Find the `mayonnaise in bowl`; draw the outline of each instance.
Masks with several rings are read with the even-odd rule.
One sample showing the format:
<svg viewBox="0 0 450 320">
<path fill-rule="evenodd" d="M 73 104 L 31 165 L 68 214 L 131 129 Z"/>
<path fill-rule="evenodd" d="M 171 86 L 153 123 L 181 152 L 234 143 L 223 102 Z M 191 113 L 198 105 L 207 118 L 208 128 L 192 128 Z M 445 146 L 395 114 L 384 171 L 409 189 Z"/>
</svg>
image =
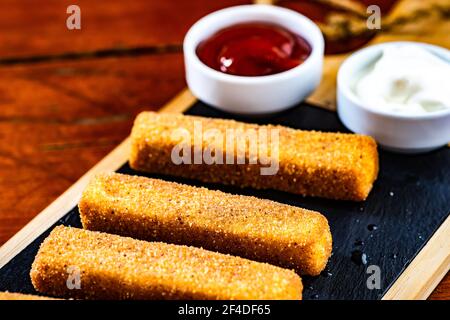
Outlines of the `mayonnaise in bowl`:
<svg viewBox="0 0 450 320">
<path fill-rule="evenodd" d="M 450 109 L 450 63 L 442 59 L 424 48 L 408 43 L 402 43 L 395 46 L 388 46 L 383 49 L 380 57 L 361 72 L 359 79 L 355 81 L 353 90 L 355 94 L 364 104 L 373 109 L 393 113 L 409 115 L 421 115 L 443 110 Z"/>
<path fill-rule="evenodd" d="M 369 46 L 353 53 L 340 66 L 337 78 L 337 110 L 339 118 L 348 129 L 356 133 L 369 135 L 375 138 L 381 147 L 391 151 L 403 153 L 418 153 L 427 152 L 447 145 L 450 141 L 450 50 L 438 46 L 417 42 L 387 42 Z"/>
</svg>

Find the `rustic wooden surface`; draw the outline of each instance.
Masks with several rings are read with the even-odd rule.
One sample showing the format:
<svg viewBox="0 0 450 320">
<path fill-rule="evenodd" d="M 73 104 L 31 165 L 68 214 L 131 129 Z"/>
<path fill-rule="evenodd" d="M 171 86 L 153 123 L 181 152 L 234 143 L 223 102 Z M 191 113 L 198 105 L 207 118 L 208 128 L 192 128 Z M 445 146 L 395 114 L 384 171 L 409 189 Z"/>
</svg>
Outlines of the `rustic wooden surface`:
<svg viewBox="0 0 450 320">
<path fill-rule="evenodd" d="M 77 1 L 43 0 L 38 4 L 33 0 L 2 0 L 0 4 L 0 40 L 0 140 L 0 241 L 1 245 L 73 183 L 128 135 L 134 116 L 143 109 L 156 110 L 185 86 L 181 50 L 180 46 L 185 32 L 194 21 L 206 13 L 223 7 L 251 2 L 240 0 L 186 0 L 157 1 L 137 0 L 125 2 L 119 0 L 99 1 L 81 0 Z M 65 27 L 66 7 L 70 4 L 79 4 L 82 12 L 82 30 L 70 31 Z M 450 299 L 450 277 L 448 275 L 432 295 L 431 299 Z M 328 58 L 337 67 L 343 55 L 333 55 Z M 333 105 L 332 93 L 323 104 Z M 406 29 L 401 36 L 409 37 L 410 33 Z M 439 42 L 442 36 L 438 34 L 434 38 Z"/>
</svg>

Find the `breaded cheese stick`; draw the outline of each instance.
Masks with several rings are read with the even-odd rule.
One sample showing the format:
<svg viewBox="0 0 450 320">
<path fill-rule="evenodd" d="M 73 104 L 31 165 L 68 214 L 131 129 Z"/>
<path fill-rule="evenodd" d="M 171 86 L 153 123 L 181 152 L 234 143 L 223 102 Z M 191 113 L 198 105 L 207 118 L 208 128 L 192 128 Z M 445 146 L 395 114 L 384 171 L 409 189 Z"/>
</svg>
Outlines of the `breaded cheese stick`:
<svg viewBox="0 0 450 320">
<path fill-rule="evenodd" d="M 18 293 L 4 292 L 0 292 L 0 301 L 3 300 L 58 300 L 58 299 L 47 297 L 34 295 Z"/>
<path fill-rule="evenodd" d="M 254 197 L 236 195 L 155 179 L 111 173 L 98 176 L 91 181 L 82 196 L 79 207 L 82 222 L 85 229 L 107 232 L 150 241 L 154 240 L 194 246 L 230 254 L 294 269 L 301 274 L 310 275 L 317 275 L 324 269 L 332 250 L 332 241 L 327 219 L 319 213 L 308 210 Z"/>
<path fill-rule="evenodd" d="M 86 299 L 262 299 L 301 299 L 302 285 L 300 277 L 292 271 L 266 264 L 192 247 L 174 245 L 158 242 L 147 242 L 119 236 L 79 229 L 60 226 L 55 228 L 42 244 L 32 265 L 31 276 L 32 282 L 36 290 L 42 293 L 58 296 Z M 68 286 L 66 282 L 73 284 L 74 271 L 78 272 L 79 278 L 78 286 Z"/>
<path fill-rule="evenodd" d="M 195 179 L 205 182 L 219 183 L 259 189 L 274 189 L 307 196 L 314 196 L 342 200 L 362 201 L 366 199 L 378 174 L 378 156 L 376 142 L 371 137 L 353 134 L 329 133 L 297 130 L 280 126 L 261 126 L 228 120 L 165 113 L 143 112 L 136 118 L 131 135 L 131 145 L 130 166 L 136 170 Z M 270 159 L 278 159 L 278 170 L 273 163 Z M 209 162 L 202 156 L 211 154 Z M 266 168 L 265 176 L 261 174 L 261 168 Z M 180 155 L 174 162 L 172 155 Z M 182 146 L 188 146 L 185 153 Z M 188 147 L 192 148 L 188 155 Z M 277 135 L 279 142 L 275 143 Z"/>
</svg>

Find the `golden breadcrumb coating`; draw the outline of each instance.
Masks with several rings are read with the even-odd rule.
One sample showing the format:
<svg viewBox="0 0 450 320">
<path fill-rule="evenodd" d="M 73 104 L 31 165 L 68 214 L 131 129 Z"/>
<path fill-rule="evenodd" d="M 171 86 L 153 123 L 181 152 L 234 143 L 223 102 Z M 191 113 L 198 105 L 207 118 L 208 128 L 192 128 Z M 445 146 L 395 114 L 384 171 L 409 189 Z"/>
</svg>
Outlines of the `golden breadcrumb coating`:
<svg viewBox="0 0 450 320">
<path fill-rule="evenodd" d="M 302 286 L 300 277 L 292 271 L 266 264 L 196 248 L 155 242 L 147 242 L 108 234 L 60 226 L 55 228 L 42 244 L 32 266 L 31 275 L 32 283 L 37 291 L 57 296 L 87 299 L 301 299 Z M 69 267 L 80 271 L 80 289 L 69 289 L 66 283 L 70 275 L 67 271 Z"/>
<path fill-rule="evenodd" d="M 58 300 L 58 299 L 41 296 L 26 294 L 18 293 L 4 292 L 0 292 L 0 300 Z"/>
<path fill-rule="evenodd" d="M 301 274 L 318 275 L 325 267 L 332 250 L 332 241 L 327 219 L 319 213 L 308 210 L 254 197 L 235 195 L 156 179 L 112 173 L 100 175 L 93 179 L 84 192 L 79 205 L 83 227 L 90 230 L 101 231 L 151 241 L 161 241 L 195 246 L 295 269 Z"/>
<path fill-rule="evenodd" d="M 131 136 L 131 145 L 130 165 L 133 169 L 153 173 L 158 173 L 196 179 L 205 182 L 219 183 L 259 189 L 274 189 L 307 196 L 314 196 L 342 200 L 362 201 L 366 199 L 378 174 L 378 156 L 376 143 L 373 138 L 361 135 L 297 130 L 281 126 L 261 126 L 228 120 L 165 113 L 143 112 L 136 118 Z M 211 129 L 216 130 L 226 137 L 226 129 L 237 129 L 242 130 L 262 128 L 268 130 L 279 129 L 279 171 L 274 175 L 261 175 L 260 168 L 269 165 L 249 164 L 250 159 L 258 159 L 258 153 L 254 154 L 248 150 L 250 145 L 245 137 L 241 136 L 247 146 L 245 164 L 211 164 L 173 164 L 171 157 L 172 149 L 181 142 L 174 132 L 181 127 L 192 135 L 191 145 L 194 144 L 194 121 L 201 121 L 203 132 Z M 234 149 L 225 143 L 204 136 L 204 143 L 195 145 L 199 150 L 216 150 L 223 159 L 237 155 L 237 145 Z M 270 139 L 268 139 L 268 154 L 275 156 L 276 151 L 271 150 Z M 265 145 L 261 140 L 257 139 L 258 150 Z"/>
</svg>

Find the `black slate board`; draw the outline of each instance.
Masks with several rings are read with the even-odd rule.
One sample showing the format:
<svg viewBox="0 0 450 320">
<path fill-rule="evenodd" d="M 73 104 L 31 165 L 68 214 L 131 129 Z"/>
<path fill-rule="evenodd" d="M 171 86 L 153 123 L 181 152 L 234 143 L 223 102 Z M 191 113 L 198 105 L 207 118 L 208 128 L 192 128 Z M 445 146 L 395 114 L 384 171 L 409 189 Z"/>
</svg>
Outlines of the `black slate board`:
<svg viewBox="0 0 450 320">
<path fill-rule="evenodd" d="M 307 198 L 276 191 L 260 191 L 208 184 L 201 184 L 195 181 L 153 175 L 149 176 L 196 185 L 202 185 L 227 192 L 251 195 L 311 209 L 321 212 L 328 218 L 333 236 L 333 253 L 326 270 L 322 275 L 314 278 L 304 277 L 305 288 L 304 299 L 380 299 L 447 217 L 450 212 L 450 148 L 443 148 L 430 153 L 419 155 L 398 155 L 380 150 L 380 172 L 379 177 L 367 201 L 360 203 Z M 280 124 L 300 129 L 347 132 L 334 113 L 306 105 L 302 105 L 271 117 L 255 119 L 238 119 L 251 122 Z M 50 228 L 0 270 L 0 291 L 6 290 L 14 292 L 35 293 L 29 279 L 30 266 L 41 242 L 50 233 Z M 232 118 L 232 116 L 213 109 L 199 102 L 189 110 L 188 114 L 213 117 Z M 381 289 L 368 290 L 366 283 L 368 276 L 366 270 L 369 265 L 378 265 L 381 270 Z M 78 209 L 75 208 L 54 225 L 62 224 L 80 227 Z M 367 254 L 367 265 L 359 264 L 351 259 L 352 253 L 356 250 Z M 125 165 L 118 172 L 132 174 L 139 174 Z"/>
</svg>

